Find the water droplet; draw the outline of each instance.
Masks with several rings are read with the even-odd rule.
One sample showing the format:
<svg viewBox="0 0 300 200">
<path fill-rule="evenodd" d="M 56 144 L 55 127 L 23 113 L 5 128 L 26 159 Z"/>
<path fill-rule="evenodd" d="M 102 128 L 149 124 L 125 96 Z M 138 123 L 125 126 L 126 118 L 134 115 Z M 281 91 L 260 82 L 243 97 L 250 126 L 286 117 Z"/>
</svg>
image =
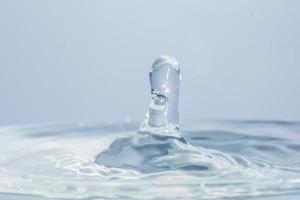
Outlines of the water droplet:
<svg viewBox="0 0 300 200">
<path fill-rule="evenodd" d="M 131 117 L 127 116 L 127 118 L 126 116 L 124 120 L 125 122 L 126 123 L 131 123 L 132 121 Z"/>
</svg>

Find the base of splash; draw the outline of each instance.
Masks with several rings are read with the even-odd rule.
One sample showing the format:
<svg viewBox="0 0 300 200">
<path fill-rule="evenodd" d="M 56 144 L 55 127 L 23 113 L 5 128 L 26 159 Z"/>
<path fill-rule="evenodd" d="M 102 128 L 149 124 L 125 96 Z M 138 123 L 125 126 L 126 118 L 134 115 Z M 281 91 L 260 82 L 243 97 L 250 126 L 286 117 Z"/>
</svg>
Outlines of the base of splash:
<svg viewBox="0 0 300 200">
<path fill-rule="evenodd" d="M 183 136 L 179 137 L 174 137 L 144 132 L 139 132 L 139 133 L 129 137 L 116 139 L 107 149 L 99 154 L 96 158 L 96 163 L 111 168 L 132 169 L 144 173 L 149 173 L 174 170 L 192 170 L 196 171 L 209 170 L 213 170 L 232 167 L 237 165 L 236 161 L 227 155 L 217 151 L 208 150 L 190 145 L 184 138 Z"/>
</svg>

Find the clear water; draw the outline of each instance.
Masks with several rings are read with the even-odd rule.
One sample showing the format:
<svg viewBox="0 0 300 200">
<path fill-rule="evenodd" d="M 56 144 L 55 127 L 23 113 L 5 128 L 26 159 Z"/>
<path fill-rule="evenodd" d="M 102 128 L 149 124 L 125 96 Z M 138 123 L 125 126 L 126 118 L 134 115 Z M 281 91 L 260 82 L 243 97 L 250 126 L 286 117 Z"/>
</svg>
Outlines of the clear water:
<svg viewBox="0 0 300 200">
<path fill-rule="evenodd" d="M 195 121 L 185 122 L 185 128 L 181 131 L 179 125 L 178 100 L 179 102 L 180 72 L 178 62 L 170 56 L 162 56 L 155 61 L 150 71 L 151 97 L 149 110 L 139 128 L 136 123 L 104 124 L 48 125 L 0 127 L 0 198 L 11 199 L 28 199 L 38 196 L 45 198 L 92 199 L 210 199 L 260 197 L 290 195 L 297 197 L 300 191 L 300 123 L 280 121 L 227 121 L 211 122 Z"/>
<path fill-rule="evenodd" d="M 179 114 L 178 109 L 180 82 L 181 78 L 179 65 L 175 58 L 164 55 L 156 59 L 152 66 L 149 74 L 151 87 L 151 96 L 149 108 L 144 120 L 140 126 L 139 132 L 131 137 L 121 138 L 114 141 L 107 150 L 100 153 L 96 158 L 96 163 L 108 167 L 127 169 L 131 169 L 145 173 L 150 173 L 170 170 L 198 168 L 200 169 L 210 167 L 205 165 L 212 156 L 203 154 L 199 149 L 195 149 L 192 145 L 188 145 L 188 143 L 181 134 L 179 124 Z M 197 158 L 200 162 L 197 166 L 194 162 Z"/>
<path fill-rule="evenodd" d="M 179 98 L 179 94 L 181 75 L 180 71 L 179 64 L 176 59 L 170 56 L 164 55 L 156 59 L 151 68 L 149 74 L 151 89 L 151 96 L 148 113 L 146 115 L 144 120 L 141 124 L 139 132 L 145 132 L 158 135 L 167 135 L 180 138 L 181 136 L 179 126 L 179 113 L 178 108 Z"/>
<path fill-rule="evenodd" d="M 161 156 L 142 166 L 141 170 L 136 170 L 132 167 L 124 168 L 106 167 L 95 163 L 95 158 L 115 140 L 136 135 L 137 123 L 102 124 L 47 125 L 1 127 L 0 132 L 0 195 L 6 195 L 4 199 L 8 199 L 9 194 L 21 194 L 22 200 L 31 195 L 35 195 L 50 198 L 91 199 L 208 199 L 257 197 L 286 195 L 300 195 L 300 123 L 296 122 L 274 121 L 241 121 L 221 122 L 185 121 L 182 129 L 182 133 L 189 145 L 176 145 L 176 140 L 169 145 L 162 143 L 170 149 L 169 155 L 165 150 Z M 144 169 L 152 166 L 152 173 Z M 172 165 L 171 169 L 165 168 Z"/>
</svg>

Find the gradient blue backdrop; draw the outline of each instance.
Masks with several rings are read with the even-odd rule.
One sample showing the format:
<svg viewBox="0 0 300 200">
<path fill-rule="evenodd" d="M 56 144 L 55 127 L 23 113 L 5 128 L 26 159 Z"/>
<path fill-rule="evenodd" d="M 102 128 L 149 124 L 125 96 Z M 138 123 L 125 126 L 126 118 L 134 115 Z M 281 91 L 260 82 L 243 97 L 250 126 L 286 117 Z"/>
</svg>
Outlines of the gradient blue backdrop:
<svg viewBox="0 0 300 200">
<path fill-rule="evenodd" d="M 300 0 L 218 0 L 155 0 L 147 1 L 133 0 L 119 1 L 113 0 L 105 1 L 87 0 L 0 0 L 0 125 L 48 122 L 73 122 L 85 120 L 120 121 L 130 118 L 137 121 L 143 118 L 149 101 L 149 88 L 148 71 L 154 59 L 161 54 L 170 54 L 178 59 L 182 67 L 182 82 L 180 108 L 182 121 L 190 119 L 300 119 Z"/>
</svg>

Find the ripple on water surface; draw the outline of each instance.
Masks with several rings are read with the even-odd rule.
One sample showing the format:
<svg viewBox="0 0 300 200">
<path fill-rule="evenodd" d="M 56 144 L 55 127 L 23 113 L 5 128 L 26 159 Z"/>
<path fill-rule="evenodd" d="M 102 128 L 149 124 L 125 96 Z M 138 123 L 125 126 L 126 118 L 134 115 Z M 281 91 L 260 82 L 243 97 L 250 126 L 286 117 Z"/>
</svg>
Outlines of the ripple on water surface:
<svg viewBox="0 0 300 200">
<path fill-rule="evenodd" d="M 223 198 L 274 195 L 286 195 L 300 192 L 300 124 L 295 122 L 265 122 L 261 121 L 231 122 L 203 122 L 195 121 L 184 123 L 189 126 L 183 129 L 184 139 L 157 136 L 136 133 L 137 125 L 133 123 L 115 124 L 108 125 L 98 124 L 52 125 L 1 127 L 0 132 L 0 192 L 31 195 L 38 195 L 50 198 L 73 198 L 77 199 L 95 197 L 106 199 L 181 199 L 200 199 Z"/>
</svg>

